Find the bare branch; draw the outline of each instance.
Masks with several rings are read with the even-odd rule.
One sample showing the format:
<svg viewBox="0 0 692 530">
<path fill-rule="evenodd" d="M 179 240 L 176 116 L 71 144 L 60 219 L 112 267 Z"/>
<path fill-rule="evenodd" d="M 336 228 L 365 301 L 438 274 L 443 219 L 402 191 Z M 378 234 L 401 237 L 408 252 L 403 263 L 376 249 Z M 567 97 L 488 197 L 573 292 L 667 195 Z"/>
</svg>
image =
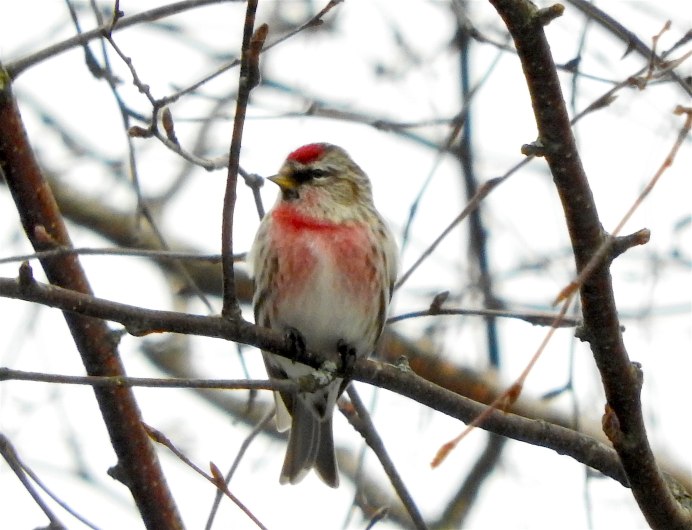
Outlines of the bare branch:
<svg viewBox="0 0 692 530">
<path fill-rule="evenodd" d="M 409 514 L 417 530 L 426 530 L 427 526 L 414 500 L 397 471 L 395 466 L 388 454 L 386 448 L 375 427 L 368 411 L 356 390 L 353 386 L 349 386 L 347 390 L 352 406 L 352 411 L 347 407 L 340 407 L 353 427 L 358 431 L 375 454 L 389 477 L 391 483 Z"/>
<path fill-rule="evenodd" d="M 158 443 L 166 447 L 186 465 L 198 474 L 210 482 L 244 512 L 255 525 L 263 530 L 268 530 L 245 505 L 240 499 L 229 490 L 226 484 L 218 474 L 218 469 L 214 463 L 210 464 L 212 474 L 210 475 L 204 472 L 200 467 L 195 464 L 161 432 L 145 424 L 145 429 L 150 437 Z"/>
<path fill-rule="evenodd" d="M 214 337 L 252 345 L 316 368 L 320 367 L 326 359 L 320 354 L 308 351 L 297 353 L 289 347 L 282 333 L 245 322 L 217 317 L 145 309 L 109 301 L 32 281 L 21 284 L 14 280 L 0 278 L 0 296 L 31 301 L 97 318 L 121 322 L 132 334 L 139 335 L 155 332 L 169 332 Z M 573 458 L 600 471 L 626 486 L 627 482 L 615 453 L 612 449 L 590 437 L 566 428 L 548 423 L 494 410 L 477 427 L 522 441 L 549 448 Z M 415 375 L 411 370 L 367 360 L 357 360 L 353 368 L 352 378 L 399 393 L 434 409 L 468 423 L 487 411 L 487 406 L 440 387 Z"/>
<path fill-rule="evenodd" d="M 14 79 L 26 69 L 54 56 L 103 36 L 104 32 L 108 31 L 111 26 L 110 21 L 95 29 L 82 33 L 41 50 L 24 58 L 6 64 L 6 70 L 10 78 Z M 127 17 L 123 17 L 119 22 L 116 30 L 121 30 L 140 23 L 153 21 L 168 17 L 174 14 L 204 6 L 222 3 L 229 0 L 183 0 L 146 11 Z"/>
<path fill-rule="evenodd" d="M 264 24 L 254 31 L 255 12 L 257 8 L 257 0 L 248 0 L 244 30 L 237 102 L 231 143 L 229 155 L 229 163 L 223 209 L 222 242 L 223 276 L 223 305 L 222 314 L 225 318 L 234 319 L 240 319 L 241 313 L 236 293 L 233 261 L 233 232 L 237 182 L 243 130 L 248 102 L 251 90 L 260 82 L 259 56 L 268 32 L 268 26 Z"/>
<path fill-rule="evenodd" d="M 52 192 L 37 163 L 12 92 L 8 74 L 0 66 L 0 167 L 19 212 L 26 235 L 36 250 L 42 250 L 73 246 Z M 94 388 L 96 397 L 118 459 L 118 468 L 133 496 L 148 528 L 183 528 L 177 508 L 168 489 L 156 455 L 142 427 L 139 409 L 130 388 Z M 125 375 L 115 344 L 110 338 L 110 332 L 104 321 L 96 321 L 67 311 L 64 315 L 87 372 L 91 375 Z M 50 282 L 86 296 L 91 294 L 90 285 L 76 255 L 67 255 L 42 259 L 41 263 Z M 30 269 L 25 267 L 24 282 L 30 281 Z"/>
<path fill-rule="evenodd" d="M 619 455 L 636 499 L 649 524 L 656 529 L 687 528 L 692 524 L 692 514 L 683 511 L 667 487 L 657 466 L 647 438 L 641 408 L 640 393 L 642 381 L 642 371 L 630 361 L 622 339 L 608 263 L 601 262 L 584 282 L 581 288 L 584 325 L 603 383 L 611 416 L 618 422 L 608 422 L 612 426 L 610 438 Z M 564 209 L 578 272 L 585 268 L 603 243 L 605 238 L 590 187 L 579 157 L 555 67 L 536 7 L 528 1 L 491 0 L 513 37 L 529 88 L 541 143 Z"/>
</svg>

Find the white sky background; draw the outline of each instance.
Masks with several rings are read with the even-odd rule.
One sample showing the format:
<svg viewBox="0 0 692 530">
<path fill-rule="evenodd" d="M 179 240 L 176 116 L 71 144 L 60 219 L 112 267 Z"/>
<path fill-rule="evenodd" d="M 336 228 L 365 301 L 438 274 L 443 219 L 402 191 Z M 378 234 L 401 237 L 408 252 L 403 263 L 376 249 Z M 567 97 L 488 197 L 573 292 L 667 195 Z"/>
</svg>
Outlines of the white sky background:
<svg viewBox="0 0 692 530">
<path fill-rule="evenodd" d="M 337 26 L 332 32 L 307 32 L 273 49 L 264 57 L 264 82 L 281 83 L 340 108 L 398 122 L 450 118 L 460 110 L 457 52 L 449 45 L 456 27 L 447 2 L 347 0 L 325 18 Z M 692 471 L 688 384 L 692 370 L 690 201 L 692 156 L 689 139 L 652 193 L 623 231 L 651 228 L 652 241 L 618 258 L 612 271 L 630 357 L 645 367 L 644 408 L 651 441 L 658 454 Z M 287 115 L 304 112 L 309 103 L 270 87 L 255 90 L 245 128 L 241 165 L 265 177 L 274 173 L 287 153 L 304 142 L 327 141 L 344 146 L 372 178 L 377 205 L 400 235 L 411 203 L 430 172 L 434 172 L 401 264 L 405 271 L 464 205 L 457 163 L 419 142 L 354 122 Z M 104 473 L 115 461 L 90 389 L 5 381 L 0 386 L 0 431 L 8 436 L 28 464 L 66 502 L 102 529 L 141 527 L 128 491 Z M 133 211 L 136 201 L 128 183 L 114 181 L 88 155 L 77 160 L 39 118 L 37 106 L 48 108 L 89 149 L 126 164 L 127 147 L 118 110 L 106 84 L 93 79 L 84 66 L 83 51 L 76 49 L 28 69 L 14 85 L 29 132 L 43 164 L 80 190 L 88 190 L 118 208 Z M 594 528 L 645 528 L 630 492 L 609 479 L 585 481 L 583 465 L 544 449 L 509 441 L 498 470 L 485 485 L 468 528 L 586 528 L 589 509 Z M 549 309 L 550 301 L 572 277 L 574 268 L 560 205 L 543 161 L 537 160 L 497 189 L 483 204 L 495 290 L 513 308 Z M 609 108 L 586 117 L 575 130 L 605 230 L 613 228 L 668 154 L 683 120 L 671 114 L 676 104 L 691 105 L 679 88 L 660 84 L 641 91 L 625 88 Z M 475 431 L 437 471 L 427 465 L 440 445 L 460 432 L 464 425 L 386 392 L 378 392 L 374 419 L 397 467 L 427 519 L 433 520 L 475 461 L 486 435 Z M 238 54 L 245 5 L 235 4 L 198 9 L 171 19 L 188 31 L 180 37 L 149 25 L 116 32 L 116 39 L 157 98 L 199 79 L 226 60 L 211 60 L 207 53 Z M 278 477 L 285 446 L 259 437 L 244 459 L 230 487 L 268 528 L 342 528 L 354 489 L 346 480 L 333 492 L 311 474 L 297 487 L 280 487 Z M 500 175 L 521 160 L 520 146 L 535 139 L 536 130 L 516 55 L 504 53 L 474 102 L 473 121 L 477 176 L 481 182 Z M 202 468 L 211 460 L 225 471 L 247 432 L 184 390 L 137 390 L 146 422 L 163 431 Z M 0 367 L 78 375 L 84 371 L 59 312 L 0 298 Z M 450 306 L 478 307 L 481 298 L 471 290 L 466 247 L 466 224 L 461 224 L 397 294 L 391 314 L 426 308 L 436 291 L 451 290 Z M 195 169 L 161 222 L 164 233 L 209 253 L 218 252 L 225 171 Z M 604 406 L 603 392 L 588 349 L 567 330 L 559 331 L 527 382 L 526 395 L 535 397 L 566 383 L 573 347 L 576 396 L 582 423 L 598 423 Z M 0 3 L 0 59 L 6 63 L 75 34 L 64 2 L 53 0 Z M 140 258 L 85 257 L 83 261 L 97 296 L 152 308 L 172 308 L 172 299 L 158 270 Z M 667 49 L 691 28 L 692 14 L 680 1 L 622 1 L 597 4 L 646 42 L 671 18 L 672 28 L 661 40 L 660 49 Z M 647 64 L 635 52 L 621 59 L 626 46 L 594 25 L 590 26 L 581 71 L 618 83 Z M 435 340 L 442 354 L 463 365 L 488 369 L 481 319 L 448 317 L 437 321 Z M 187 528 L 203 528 L 214 490 L 162 449 L 159 454 Z M 172 107 L 180 142 L 191 148 L 199 123 L 184 120 L 206 116 L 214 98 L 224 96 L 237 88 L 237 70 L 232 70 Z M 6 465 L 0 462 L 0 528 L 34 528 L 47 522 Z M 501 323 L 502 380 L 511 381 L 522 370 L 546 331 L 509 320 Z M 180 159 L 153 140 L 135 139 L 140 179 L 146 194 L 164 190 L 180 169 Z M 243 377 L 233 346 L 211 339 L 193 339 L 195 361 L 213 378 Z M 584 20 L 569 4 L 564 15 L 546 29 L 557 64 L 575 57 Z M 0 257 L 30 252 L 6 187 L 0 187 Z M 258 222 L 250 192 L 240 185 L 235 239 L 236 251 L 247 251 Z M 125 337 L 120 348 L 130 376 L 160 375 L 141 355 L 142 339 Z M 468 2 L 474 26 L 497 41 L 504 37 L 496 13 L 486 1 Z M 205 155 L 215 157 L 228 151 L 234 104 L 224 107 Z M 260 2 L 257 23 L 269 20 L 277 7 L 295 25 L 308 18 L 302 2 Z M 473 82 L 480 80 L 499 53 L 494 46 L 474 44 L 472 62 Z M 131 86 L 124 66 L 110 53 L 115 70 L 126 81 L 121 92 L 133 108 L 147 114 L 147 101 Z M 581 78 L 576 107 L 581 111 L 612 85 Z M 225 501 L 216 528 L 253 528 L 249 520 Z M 340 416 L 335 421 L 336 444 L 353 450 L 362 441 Z M 111 246 L 85 229 L 69 226 L 75 246 Z M 439 144 L 450 130 L 444 125 L 410 129 L 416 136 Z M 396 329 L 417 338 L 434 320 L 424 319 L 395 323 Z M 259 355 L 249 351 L 244 356 L 253 378 L 265 377 Z M 120 7 L 128 15 L 160 3 L 123 0 Z M 550 404 L 569 412 L 573 397 L 565 394 Z M 405 54 L 391 36 L 395 27 L 414 54 Z M 531 273 L 520 266 L 550 258 L 548 267 Z M 0 265 L 0 277 L 15 277 L 18 264 Z M 269 208 L 277 191 L 267 184 L 262 193 Z M 56 507 L 67 528 L 83 527 Z M 82 29 L 94 27 L 93 17 L 82 9 Z M 80 460 L 90 475 L 87 481 L 75 475 Z M 571 78 L 563 73 L 563 90 L 569 99 Z M 347 528 L 366 527 L 356 514 Z M 269 43 L 286 30 L 270 28 Z M 372 390 L 361 385 L 358 389 L 368 401 Z M 679 71 L 683 77 L 691 74 L 689 61 Z M 375 76 L 377 64 L 388 71 Z"/>
</svg>

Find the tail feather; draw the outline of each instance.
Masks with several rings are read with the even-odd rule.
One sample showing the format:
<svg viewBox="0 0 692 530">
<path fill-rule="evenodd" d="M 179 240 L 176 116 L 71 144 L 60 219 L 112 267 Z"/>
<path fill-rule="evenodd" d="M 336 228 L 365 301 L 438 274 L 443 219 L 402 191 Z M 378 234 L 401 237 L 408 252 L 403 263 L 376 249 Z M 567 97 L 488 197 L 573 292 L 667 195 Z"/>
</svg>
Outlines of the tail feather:
<svg viewBox="0 0 692 530">
<path fill-rule="evenodd" d="M 314 466 L 319 477 L 330 487 L 335 488 L 339 487 L 339 476 L 334 447 L 332 425 L 332 417 L 331 416 L 319 422 L 319 438 Z"/>
<path fill-rule="evenodd" d="M 319 423 L 314 413 L 310 410 L 309 405 L 304 399 L 300 397 L 293 402 L 292 418 L 288 444 L 280 479 L 280 484 L 296 484 L 302 480 L 307 473 L 314 465 L 317 453 L 317 445 L 319 441 Z"/>
<path fill-rule="evenodd" d="M 331 422 L 331 418 L 319 418 L 313 409 L 312 404 L 301 396 L 293 402 L 292 420 L 288 444 L 280 478 L 280 484 L 296 484 L 302 480 L 310 469 L 315 468 L 319 476 L 327 485 L 336 488 L 339 482 L 337 465 L 335 456 Z"/>
</svg>

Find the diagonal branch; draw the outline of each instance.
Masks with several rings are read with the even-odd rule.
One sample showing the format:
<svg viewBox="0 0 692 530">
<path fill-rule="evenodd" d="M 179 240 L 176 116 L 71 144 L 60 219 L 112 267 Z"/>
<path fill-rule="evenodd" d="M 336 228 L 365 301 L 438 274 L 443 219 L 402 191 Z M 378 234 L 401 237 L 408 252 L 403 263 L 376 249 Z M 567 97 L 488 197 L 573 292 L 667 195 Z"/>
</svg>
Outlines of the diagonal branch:
<svg viewBox="0 0 692 530">
<path fill-rule="evenodd" d="M 623 342 L 609 269 L 610 261 L 603 260 L 583 283 L 581 290 L 585 336 L 590 345 L 601 376 L 607 400 L 604 422 L 605 430 L 620 458 L 634 496 L 648 523 L 654 528 L 667 529 L 690 528 L 692 517 L 681 508 L 667 487 L 657 465 L 647 438 L 641 407 L 640 393 L 643 377 L 640 366 L 630 361 Z M 538 128 L 540 142 L 563 206 L 578 272 L 584 269 L 607 237 L 601 225 L 593 196 L 578 153 L 556 71 L 543 26 L 562 13 L 562 6 L 558 5 L 541 10 L 527 0 L 490 0 L 506 24 L 514 40 L 527 82 Z"/>
<path fill-rule="evenodd" d="M 11 79 L 15 79 L 21 73 L 28 68 L 43 61 L 68 50 L 87 43 L 92 40 L 102 37 L 105 32 L 109 30 L 111 25 L 110 21 L 94 29 L 80 33 L 53 45 L 44 48 L 35 53 L 21 59 L 9 62 L 5 67 Z M 121 30 L 133 25 L 158 20 L 188 10 L 208 5 L 219 4 L 229 0 L 183 0 L 122 18 L 115 29 Z"/>
<path fill-rule="evenodd" d="M 130 388 L 93 388 L 118 460 L 114 473 L 130 489 L 147 528 L 168 529 L 182 528 L 182 523 L 153 448 L 141 424 L 141 414 Z M 0 167 L 16 205 L 26 234 L 36 251 L 73 246 L 54 197 L 36 161 L 12 92 L 9 76 L 0 64 Z M 90 318 L 71 312 L 64 312 L 65 318 L 88 375 L 126 375 L 109 328 L 104 321 Z M 42 258 L 41 263 L 49 280 L 53 284 L 88 296 L 92 291 L 76 254 Z"/>
<path fill-rule="evenodd" d="M 631 31 L 624 26 L 593 3 L 586 0 L 566 0 L 572 5 L 583 13 L 588 18 L 595 21 L 609 32 L 624 42 L 627 46 L 625 55 L 634 50 L 646 59 L 656 63 L 662 62 L 662 58 L 657 55 L 654 50 L 649 47 Z M 692 84 L 683 76 L 678 75 L 673 69 L 669 74 L 679 87 L 690 96 L 692 96 Z"/>
<path fill-rule="evenodd" d="M 397 470 L 387 451 L 384 443 L 374 425 L 367 408 L 363 402 L 354 386 L 350 385 L 347 390 L 352 407 L 340 407 L 351 425 L 364 439 L 367 444 L 376 455 L 396 492 L 407 511 L 416 529 L 421 530 L 427 530 L 427 526 L 416 503 Z"/>
<path fill-rule="evenodd" d="M 431 346 L 412 341 L 397 331 L 395 326 L 386 327 L 381 343 L 380 354 L 383 361 L 396 364 L 398 359 L 405 356 L 414 372 L 437 385 L 481 403 L 489 404 L 506 389 L 498 382 L 492 383 L 480 373 L 446 360 Z M 50 184 L 64 214 L 68 219 L 97 233 L 115 244 L 140 248 L 160 248 L 156 239 L 150 235 L 145 224 L 142 232 L 135 230 L 129 216 L 91 197 L 70 193 L 70 189 L 58 179 L 51 179 Z M 525 417 L 542 420 L 552 424 L 570 427 L 572 423 L 566 416 L 544 405 L 524 397 L 512 406 L 514 412 Z M 218 296 L 221 291 L 220 264 L 194 260 L 187 264 L 198 285 L 207 293 Z M 252 296 L 252 283 L 243 269 L 239 267 L 236 271 L 236 290 L 242 303 L 248 303 Z M 686 466 L 661 460 L 659 455 L 659 462 L 665 471 L 673 475 L 691 492 L 690 479 Z M 203 393 L 204 398 L 225 411 L 236 410 L 241 419 L 244 405 L 234 409 L 233 401 L 227 401 L 220 405 L 219 393 Z M 186 376 L 175 363 L 167 363 L 161 368 L 179 378 Z M 189 253 L 202 252 L 179 242 L 172 242 L 171 246 Z M 594 426 L 589 426 L 584 434 L 599 439 L 603 437 L 602 431 L 597 433 Z M 162 270 L 177 274 L 167 261 L 159 261 Z M 533 324 L 548 325 L 555 317 L 546 315 L 547 319 L 540 319 Z M 151 356 L 152 362 L 160 364 L 160 356 Z M 183 354 L 177 350 L 172 356 L 178 357 Z M 444 314 L 446 309 L 442 308 L 440 312 Z"/>
<path fill-rule="evenodd" d="M 421 378 L 406 366 L 393 366 L 369 360 L 357 360 L 350 375 L 354 379 L 398 393 L 433 409 L 468 423 L 478 418 L 482 413 L 487 414 L 477 427 L 521 441 L 548 448 L 572 458 L 599 471 L 626 486 L 628 482 L 615 452 L 609 447 L 586 435 L 567 428 L 540 420 L 532 420 L 518 415 L 495 410 L 488 413 L 486 405 L 460 395 Z M 284 335 L 278 331 L 260 327 L 241 320 L 233 320 L 217 317 L 147 309 L 102 299 L 34 281 L 25 269 L 18 280 L 0 278 L 0 296 L 30 301 L 100 319 L 120 322 L 133 334 L 141 336 L 149 333 L 168 332 L 218 338 L 250 345 L 316 368 L 320 367 L 325 360 L 322 355 L 308 351 L 296 353 L 286 342 Z"/>
</svg>

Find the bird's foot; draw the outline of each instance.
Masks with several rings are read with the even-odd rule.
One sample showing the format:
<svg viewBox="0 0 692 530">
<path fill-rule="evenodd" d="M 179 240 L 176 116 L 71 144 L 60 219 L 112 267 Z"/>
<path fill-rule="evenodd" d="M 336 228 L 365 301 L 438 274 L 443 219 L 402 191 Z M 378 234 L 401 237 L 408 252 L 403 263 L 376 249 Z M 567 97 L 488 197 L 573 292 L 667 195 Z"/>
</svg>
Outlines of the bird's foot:
<svg viewBox="0 0 692 530">
<path fill-rule="evenodd" d="M 291 353 L 294 358 L 305 353 L 306 351 L 306 344 L 305 339 L 301 332 L 297 329 L 292 327 L 287 327 L 284 332 L 284 339 L 287 347 L 291 352 Z"/>
<path fill-rule="evenodd" d="M 342 339 L 337 342 L 337 352 L 339 355 L 341 362 L 341 366 L 340 368 L 343 374 L 348 377 L 354 366 L 357 356 L 355 348 Z"/>
</svg>

